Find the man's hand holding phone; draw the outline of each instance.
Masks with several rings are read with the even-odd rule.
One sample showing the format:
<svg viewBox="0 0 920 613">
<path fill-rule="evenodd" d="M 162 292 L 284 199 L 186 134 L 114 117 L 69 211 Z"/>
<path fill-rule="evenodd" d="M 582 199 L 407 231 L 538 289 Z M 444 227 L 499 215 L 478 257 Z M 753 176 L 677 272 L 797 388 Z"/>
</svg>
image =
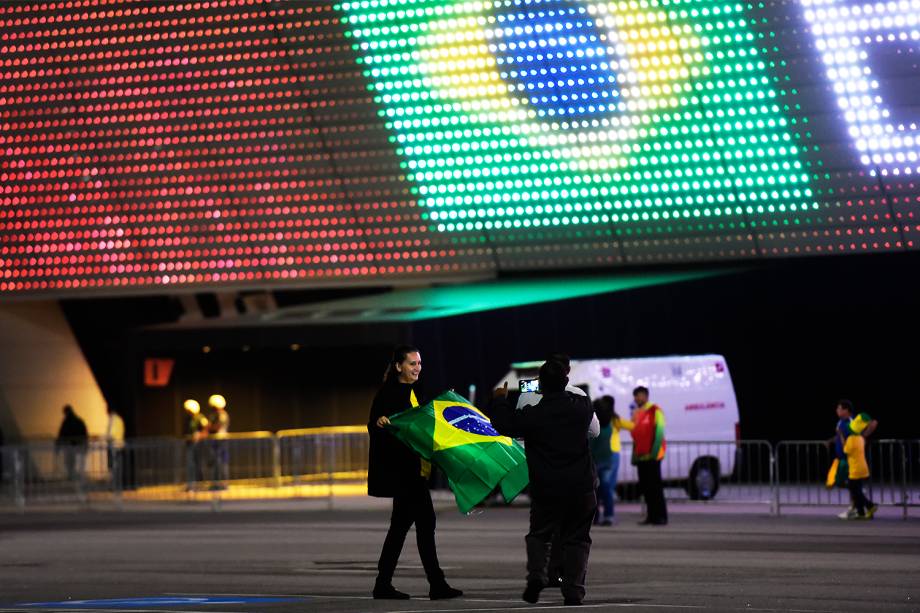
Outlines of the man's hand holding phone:
<svg viewBox="0 0 920 613">
<path fill-rule="evenodd" d="M 526 393 L 531 392 L 536 393 L 540 393 L 539 384 L 539 379 L 531 379 L 527 380 L 519 380 L 519 389 L 521 393 Z"/>
</svg>

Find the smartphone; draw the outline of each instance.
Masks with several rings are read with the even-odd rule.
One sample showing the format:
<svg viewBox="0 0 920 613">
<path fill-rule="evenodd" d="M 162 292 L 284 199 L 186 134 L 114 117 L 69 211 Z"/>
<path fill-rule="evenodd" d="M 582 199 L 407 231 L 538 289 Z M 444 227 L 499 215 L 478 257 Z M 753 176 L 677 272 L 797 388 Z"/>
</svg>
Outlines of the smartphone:
<svg viewBox="0 0 920 613">
<path fill-rule="evenodd" d="M 519 380 L 519 388 L 521 393 L 531 392 L 538 393 L 540 392 L 539 387 L 539 379 L 531 379 L 529 380 Z"/>
</svg>

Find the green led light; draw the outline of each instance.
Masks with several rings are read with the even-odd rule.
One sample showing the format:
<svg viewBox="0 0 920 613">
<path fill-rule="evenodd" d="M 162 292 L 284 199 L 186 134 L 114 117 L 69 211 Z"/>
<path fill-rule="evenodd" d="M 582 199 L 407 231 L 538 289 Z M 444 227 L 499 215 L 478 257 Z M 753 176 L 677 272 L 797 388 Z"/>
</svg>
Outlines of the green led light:
<svg viewBox="0 0 920 613">
<path fill-rule="evenodd" d="M 755 212 L 777 213 L 818 208 L 782 112 L 741 5 L 719 0 L 680 0 L 665 2 L 614 0 L 574 3 L 551 0 L 511 3 L 486 0 L 442 0 L 427 2 L 344 2 L 341 7 L 388 125 L 400 144 L 408 179 L 417 185 L 420 205 L 431 210 L 431 227 L 441 231 L 617 223 L 678 218 L 734 216 Z M 594 211 L 643 210 L 629 215 L 597 215 Z M 738 201 L 750 204 L 747 208 L 714 205 Z"/>
</svg>

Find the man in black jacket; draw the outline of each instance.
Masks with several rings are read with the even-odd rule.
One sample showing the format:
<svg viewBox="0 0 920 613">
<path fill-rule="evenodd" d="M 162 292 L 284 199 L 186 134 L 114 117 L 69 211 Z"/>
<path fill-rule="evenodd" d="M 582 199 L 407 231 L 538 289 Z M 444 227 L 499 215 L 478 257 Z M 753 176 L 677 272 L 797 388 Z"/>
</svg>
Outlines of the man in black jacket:
<svg viewBox="0 0 920 613">
<path fill-rule="evenodd" d="M 564 572 L 562 590 L 566 605 L 580 605 L 585 595 L 586 568 L 591 544 L 590 530 L 597 506 L 595 492 L 596 472 L 585 434 L 592 419 L 593 409 L 587 397 L 570 394 L 564 390 L 568 380 L 564 366 L 556 361 L 548 361 L 541 367 L 539 376 L 542 399 L 535 405 L 529 405 L 518 411 L 507 401 L 507 385 L 495 390 L 491 413 L 492 424 L 500 434 L 524 439 L 528 462 L 531 501 L 530 530 L 525 539 L 527 555 L 527 585 L 522 597 L 526 602 L 537 603 L 541 591 L 547 584 L 547 567 L 550 543 L 554 531 L 558 529 L 561 535 Z"/>
<path fill-rule="evenodd" d="M 88 450 L 88 432 L 85 423 L 75 412 L 70 404 L 64 406 L 63 411 L 64 417 L 55 444 L 57 453 L 63 451 L 64 455 L 64 461 L 69 481 L 75 482 L 78 486 L 82 486 L 85 457 Z"/>
</svg>

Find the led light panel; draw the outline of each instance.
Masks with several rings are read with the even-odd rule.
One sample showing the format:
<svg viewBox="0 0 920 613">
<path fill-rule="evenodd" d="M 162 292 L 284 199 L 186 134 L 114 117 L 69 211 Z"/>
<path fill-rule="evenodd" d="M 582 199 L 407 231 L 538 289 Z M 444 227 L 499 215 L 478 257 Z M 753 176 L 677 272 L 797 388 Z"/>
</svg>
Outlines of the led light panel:
<svg viewBox="0 0 920 613">
<path fill-rule="evenodd" d="M 109 0 L 56 0 L 40 3 L 0 3 L 0 294 L 130 293 L 176 289 L 447 280 L 511 270 L 538 270 L 917 249 L 920 230 L 920 189 L 917 185 L 920 111 L 920 1 L 775 0 L 740 2 L 725 0 L 218 0 L 152 3 Z"/>
<path fill-rule="evenodd" d="M 703 2 L 524 0 L 513 2 L 466 0 L 398 3 L 358 0 L 342 4 L 388 127 L 397 135 L 398 154 L 405 158 L 409 179 L 417 185 L 420 204 L 438 231 L 614 223 L 745 215 L 816 207 L 802 163 L 739 4 Z"/>
<path fill-rule="evenodd" d="M 920 147 L 920 131 L 917 121 L 899 122 L 894 120 L 892 110 L 868 60 L 867 50 L 874 45 L 905 43 L 911 48 L 920 48 L 920 0 L 904 0 L 893 2 L 848 3 L 837 0 L 801 0 L 808 21 L 837 98 L 849 131 L 860 154 L 860 161 L 874 173 L 885 175 L 914 174 L 920 172 L 920 160 L 917 152 Z M 914 102 L 920 108 L 920 98 Z"/>
<path fill-rule="evenodd" d="M 336 13 L 329 4 L 207 1 L 139 3 L 75 0 L 0 5 L 0 292 L 88 292 L 227 285 L 247 287 L 287 283 L 339 283 L 357 278 L 412 278 L 488 272 L 493 269 L 491 254 L 479 245 L 459 246 L 427 230 L 401 171 Z"/>
</svg>

